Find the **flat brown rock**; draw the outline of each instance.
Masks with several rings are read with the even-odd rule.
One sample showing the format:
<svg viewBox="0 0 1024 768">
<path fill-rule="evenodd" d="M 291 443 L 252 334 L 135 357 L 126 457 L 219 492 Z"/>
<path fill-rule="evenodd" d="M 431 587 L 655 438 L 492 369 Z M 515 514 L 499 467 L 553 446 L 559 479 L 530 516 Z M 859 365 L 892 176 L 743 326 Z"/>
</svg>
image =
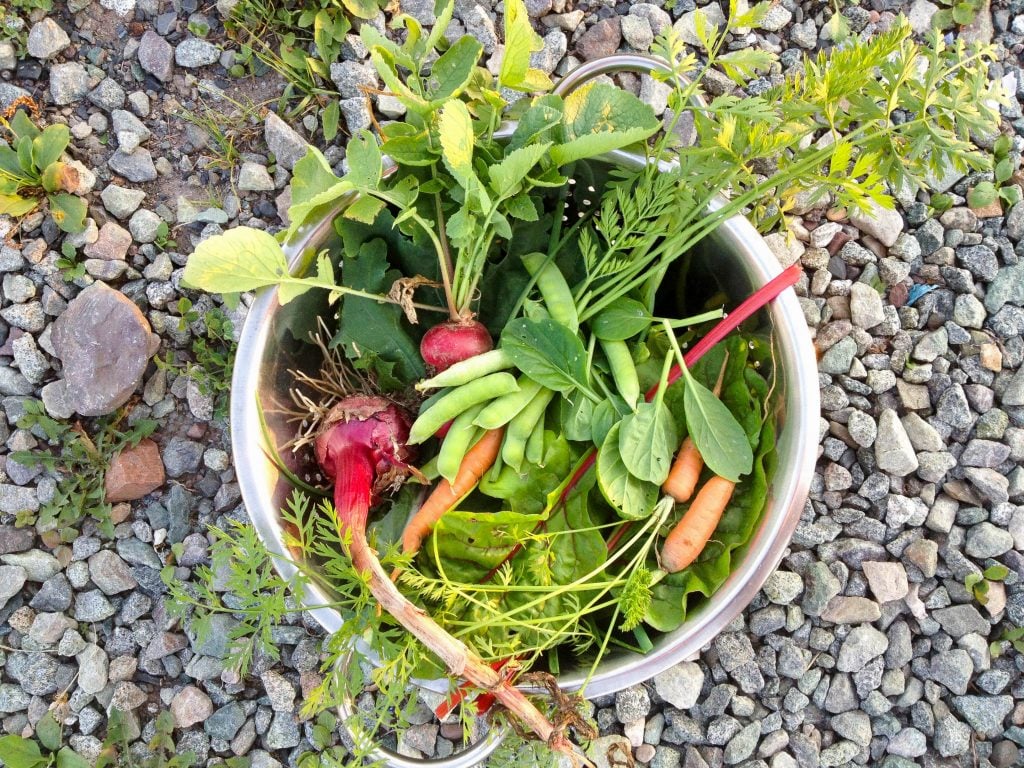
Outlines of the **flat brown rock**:
<svg viewBox="0 0 1024 768">
<path fill-rule="evenodd" d="M 136 447 L 126 449 L 113 459 L 105 477 L 106 500 L 111 503 L 135 500 L 140 498 L 162 486 L 165 481 L 165 473 L 158 446 L 152 440 L 144 439 Z"/>
</svg>

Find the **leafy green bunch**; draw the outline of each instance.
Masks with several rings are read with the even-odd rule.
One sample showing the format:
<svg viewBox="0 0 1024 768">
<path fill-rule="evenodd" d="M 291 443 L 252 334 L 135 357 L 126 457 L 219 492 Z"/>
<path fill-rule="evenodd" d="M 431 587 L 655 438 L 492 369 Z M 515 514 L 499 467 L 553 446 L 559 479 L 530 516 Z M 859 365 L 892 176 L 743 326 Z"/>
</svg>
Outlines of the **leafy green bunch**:
<svg viewBox="0 0 1024 768">
<path fill-rule="evenodd" d="M 60 124 L 51 125 L 41 130 L 33 123 L 24 110 L 18 108 L 10 121 L 0 120 L 0 213 L 16 217 L 24 216 L 37 208 L 44 197 L 48 201 L 51 215 L 61 230 L 72 233 L 84 230 L 87 207 L 84 199 L 71 193 L 78 187 L 78 173 L 76 168 L 60 160 L 71 139 L 68 127 Z"/>
</svg>

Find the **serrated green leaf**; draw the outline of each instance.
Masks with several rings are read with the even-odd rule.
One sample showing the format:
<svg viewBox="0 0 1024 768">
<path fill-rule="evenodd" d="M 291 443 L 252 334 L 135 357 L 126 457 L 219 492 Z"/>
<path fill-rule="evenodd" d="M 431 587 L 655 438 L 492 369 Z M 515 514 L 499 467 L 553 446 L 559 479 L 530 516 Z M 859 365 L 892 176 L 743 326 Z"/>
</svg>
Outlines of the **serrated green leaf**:
<svg viewBox="0 0 1024 768">
<path fill-rule="evenodd" d="M 460 207 L 457 211 L 448 218 L 446 224 L 446 233 L 452 242 L 458 245 L 463 243 L 467 243 L 472 234 L 476 231 L 475 218 L 465 207 Z"/>
<path fill-rule="evenodd" d="M 342 213 L 343 218 L 354 220 L 367 224 L 372 224 L 376 218 L 386 205 L 383 201 L 369 195 L 359 195 L 350 205 L 346 206 Z"/>
<path fill-rule="evenodd" d="M 468 35 L 460 38 L 434 63 L 430 71 L 428 95 L 432 102 L 439 105 L 447 99 L 460 95 L 470 81 L 475 67 L 483 52 L 483 46 L 474 38 Z"/>
<path fill-rule="evenodd" d="M 552 145 L 549 141 L 524 147 L 509 152 L 498 164 L 490 166 L 488 170 L 492 190 L 500 197 L 506 197 L 512 194 L 529 173 L 546 154 Z"/>
<path fill-rule="evenodd" d="M 718 57 L 717 61 L 727 75 L 735 82 L 741 85 L 761 72 L 767 71 L 776 60 L 775 55 L 767 51 L 763 51 L 756 48 L 745 48 L 729 52 Z"/>
<path fill-rule="evenodd" d="M 313 146 L 307 146 L 306 154 L 294 164 L 290 186 L 292 207 L 302 205 L 338 183 L 339 179 L 334 173 L 321 152 Z M 289 217 L 294 221 L 294 215 Z"/>
<path fill-rule="evenodd" d="M 550 148 L 551 156 L 559 166 L 576 160 L 596 156 L 642 140 L 653 134 L 661 126 L 651 108 L 633 95 L 613 86 L 601 83 L 581 87 L 568 96 L 564 103 L 564 120 L 562 143 Z"/>
<path fill-rule="evenodd" d="M 508 199 L 504 204 L 509 215 L 519 220 L 529 222 L 537 221 L 539 217 L 536 203 L 529 194 L 524 192 Z"/>
</svg>

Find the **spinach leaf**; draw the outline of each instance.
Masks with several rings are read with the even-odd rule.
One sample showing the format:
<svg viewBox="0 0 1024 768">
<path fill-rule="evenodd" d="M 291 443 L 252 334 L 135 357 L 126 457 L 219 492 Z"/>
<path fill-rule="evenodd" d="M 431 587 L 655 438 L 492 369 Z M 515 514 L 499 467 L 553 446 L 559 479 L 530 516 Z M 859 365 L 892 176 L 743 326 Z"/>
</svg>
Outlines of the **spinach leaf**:
<svg viewBox="0 0 1024 768">
<path fill-rule="evenodd" d="M 620 516 L 626 519 L 644 519 L 651 514 L 657 499 L 658 487 L 652 483 L 639 479 L 631 474 L 623 461 L 619 448 L 621 421 L 612 426 L 598 451 L 597 466 L 598 485 L 603 495 L 618 512 Z"/>
<path fill-rule="evenodd" d="M 395 363 L 394 375 L 407 384 L 424 376 L 426 372 L 417 346 L 405 328 L 402 310 L 396 304 L 382 303 L 356 296 L 346 296 L 342 306 L 338 332 L 332 341 L 332 345 L 342 344 L 351 357 L 358 358 L 363 350 L 372 352 L 384 361 Z M 385 293 L 398 275 L 397 271 L 388 273 L 387 246 L 382 239 L 374 239 L 364 244 L 355 255 L 345 254 L 342 271 L 344 285 L 368 291 Z"/>
<path fill-rule="evenodd" d="M 509 354 L 517 368 L 530 378 L 546 387 L 564 394 L 575 388 L 590 395 L 586 365 L 586 353 L 578 336 L 566 327 L 551 319 L 532 320 L 528 318 L 519 318 L 507 324 L 501 336 L 501 348 Z"/>
<path fill-rule="evenodd" d="M 723 402 L 709 389 L 695 379 L 684 366 L 683 370 L 684 386 L 684 406 L 687 429 L 707 467 L 717 475 L 736 482 L 742 475 L 751 471 L 753 459 L 751 447 L 745 431 Z"/>
<path fill-rule="evenodd" d="M 595 405 L 592 401 L 581 395 L 577 395 L 570 398 L 564 397 L 560 399 L 560 422 L 562 434 L 569 440 L 583 442 L 592 440 L 592 423 Z"/>
<path fill-rule="evenodd" d="M 611 304 L 594 317 L 591 323 L 591 330 L 597 338 L 607 341 L 621 341 L 629 339 L 639 334 L 648 328 L 654 320 L 645 305 L 638 301 L 627 297 L 622 297 Z"/>
<path fill-rule="evenodd" d="M 606 399 L 597 404 L 594 408 L 593 417 L 591 425 L 592 429 L 592 440 L 595 446 L 599 446 L 603 444 L 607 436 L 613 425 L 617 422 L 619 415 L 613 402 Z"/>
<path fill-rule="evenodd" d="M 668 477 L 673 455 L 679 443 L 674 422 L 668 409 L 659 398 L 653 402 L 638 404 L 634 412 L 623 417 L 619 431 L 619 452 L 623 463 L 633 476 L 659 485 Z"/>
</svg>

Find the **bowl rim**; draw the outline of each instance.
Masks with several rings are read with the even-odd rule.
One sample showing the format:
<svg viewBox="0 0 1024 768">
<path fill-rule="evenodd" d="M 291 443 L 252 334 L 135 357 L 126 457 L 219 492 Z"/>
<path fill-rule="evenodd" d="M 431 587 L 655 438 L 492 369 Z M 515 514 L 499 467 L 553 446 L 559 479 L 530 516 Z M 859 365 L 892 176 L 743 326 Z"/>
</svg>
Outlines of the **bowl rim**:
<svg viewBox="0 0 1024 768">
<path fill-rule="evenodd" d="M 559 685 L 570 691 L 586 686 L 587 697 L 612 693 L 646 680 L 695 655 L 746 608 L 783 557 L 802 514 L 817 457 L 820 402 L 817 369 L 810 333 L 795 292 L 787 290 L 766 307 L 777 342 L 777 363 L 786 369 L 784 421 L 779 440 L 788 450 L 772 481 L 768 504 L 738 566 L 715 593 L 677 629 L 663 635 L 648 654 L 623 655 L 603 661 L 592 677 L 582 669 L 558 676 Z M 272 316 L 278 307 L 276 287 L 259 291 L 250 306 L 240 336 L 231 387 L 232 450 L 238 483 L 248 516 L 270 553 L 281 577 L 290 581 L 298 570 L 287 558 L 278 512 L 268 491 L 267 473 L 276 478 L 280 473 L 262 451 L 252 449 L 264 443 L 257 398 Z M 737 214 L 721 224 L 710 237 L 726 240 L 756 286 L 765 283 L 782 270 L 770 247 L 746 218 Z M 331 235 L 334 219 L 356 197 L 350 194 L 325 207 L 318 219 L 304 223 L 282 247 L 292 271 L 307 266 L 317 245 Z M 308 583 L 296 596 L 301 604 L 320 607 L 305 608 L 327 632 L 338 631 L 344 620 L 336 610 L 323 606 L 330 598 L 316 584 Z M 648 161 L 642 156 L 619 149 L 598 159 L 635 168 Z M 511 131 L 515 124 L 506 124 L 498 135 Z"/>
</svg>

